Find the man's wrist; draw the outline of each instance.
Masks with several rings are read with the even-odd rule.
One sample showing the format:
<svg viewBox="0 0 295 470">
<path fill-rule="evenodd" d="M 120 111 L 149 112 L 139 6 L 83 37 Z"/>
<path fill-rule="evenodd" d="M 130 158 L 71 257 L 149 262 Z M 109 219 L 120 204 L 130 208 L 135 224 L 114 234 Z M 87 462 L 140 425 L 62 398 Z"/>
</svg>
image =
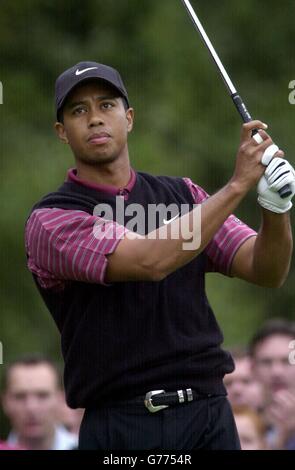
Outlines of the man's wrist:
<svg viewBox="0 0 295 470">
<path fill-rule="evenodd" d="M 238 198 L 241 200 L 245 197 L 249 190 L 249 188 L 245 187 L 246 186 L 237 181 L 233 179 L 231 179 L 227 184 L 225 187 L 233 196 L 234 197 Z"/>
</svg>

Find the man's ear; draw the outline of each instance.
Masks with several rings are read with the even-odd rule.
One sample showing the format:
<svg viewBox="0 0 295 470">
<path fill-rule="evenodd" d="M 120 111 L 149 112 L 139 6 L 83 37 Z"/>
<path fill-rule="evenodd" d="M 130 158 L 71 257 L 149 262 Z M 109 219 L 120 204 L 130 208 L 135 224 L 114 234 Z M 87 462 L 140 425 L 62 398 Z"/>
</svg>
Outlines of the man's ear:
<svg viewBox="0 0 295 470">
<path fill-rule="evenodd" d="M 55 130 L 60 140 L 64 143 L 68 144 L 68 139 L 66 133 L 65 128 L 63 124 L 59 122 L 56 122 L 54 125 Z"/>
<path fill-rule="evenodd" d="M 126 112 L 127 125 L 127 129 L 128 133 L 132 131 L 133 127 L 134 117 L 134 110 L 133 108 L 129 108 Z"/>
</svg>

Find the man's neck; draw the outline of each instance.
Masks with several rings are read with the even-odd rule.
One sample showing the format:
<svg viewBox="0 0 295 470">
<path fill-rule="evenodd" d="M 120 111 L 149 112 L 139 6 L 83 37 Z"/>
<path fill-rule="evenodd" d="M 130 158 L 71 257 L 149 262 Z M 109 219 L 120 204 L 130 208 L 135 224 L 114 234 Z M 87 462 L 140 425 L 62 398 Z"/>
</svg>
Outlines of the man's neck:
<svg viewBox="0 0 295 470">
<path fill-rule="evenodd" d="M 17 445 L 23 448 L 30 450 L 50 450 L 53 448 L 54 444 L 55 433 L 55 429 L 52 429 L 52 432 L 46 436 L 38 439 L 28 439 L 22 436 L 17 435 Z"/>
<path fill-rule="evenodd" d="M 131 172 L 129 158 L 128 158 L 123 161 L 116 161 L 109 164 L 104 165 L 100 165 L 94 166 L 86 165 L 82 162 L 76 160 L 77 175 L 80 179 L 94 183 L 100 185 L 107 185 L 115 187 L 119 189 L 125 187 L 128 183 L 131 176 Z"/>
</svg>

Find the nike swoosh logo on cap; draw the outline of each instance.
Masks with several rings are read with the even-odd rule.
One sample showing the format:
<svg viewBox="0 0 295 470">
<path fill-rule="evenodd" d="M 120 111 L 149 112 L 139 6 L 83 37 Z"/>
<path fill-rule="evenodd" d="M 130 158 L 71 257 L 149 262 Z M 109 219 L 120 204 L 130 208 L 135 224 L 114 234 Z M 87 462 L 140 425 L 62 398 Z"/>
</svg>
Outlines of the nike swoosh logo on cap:
<svg viewBox="0 0 295 470">
<path fill-rule="evenodd" d="M 177 214 L 177 215 L 169 220 L 164 219 L 163 221 L 164 225 L 168 225 L 169 224 L 177 218 L 179 217 L 179 214 Z"/>
<path fill-rule="evenodd" d="M 93 70 L 99 68 L 97 67 L 89 67 L 91 68 L 87 68 L 82 70 L 77 69 L 75 73 L 76 76 L 78 76 L 90 70 Z"/>
</svg>

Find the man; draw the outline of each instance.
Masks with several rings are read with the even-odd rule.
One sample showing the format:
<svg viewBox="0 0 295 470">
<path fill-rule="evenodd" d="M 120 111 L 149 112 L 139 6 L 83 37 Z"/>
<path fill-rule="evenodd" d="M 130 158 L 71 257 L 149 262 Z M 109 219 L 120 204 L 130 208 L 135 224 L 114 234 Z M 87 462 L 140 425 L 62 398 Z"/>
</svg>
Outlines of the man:
<svg viewBox="0 0 295 470">
<path fill-rule="evenodd" d="M 246 407 L 255 411 L 258 412 L 262 410 L 264 406 L 264 400 L 265 400 L 263 387 L 259 381 L 254 377 L 252 369 L 251 359 L 246 351 L 236 349 L 235 351 L 231 351 L 235 366 L 235 370 L 231 374 L 227 374 L 224 379 L 224 383 L 227 389 L 228 397 L 232 407 Z"/>
<path fill-rule="evenodd" d="M 72 409 L 67 405 L 64 393 L 62 394 L 58 411 L 58 415 L 59 421 L 70 433 L 76 435 L 78 438 L 81 422 L 83 417 L 84 411 L 83 409 Z"/>
<path fill-rule="evenodd" d="M 264 388 L 266 396 L 265 418 L 271 429 L 268 435 L 270 445 L 274 448 L 282 448 L 295 450 L 295 366 L 290 359 L 292 351 L 291 346 L 295 344 L 295 323 L 280 319 L 275 319 L 267 322 L 256 332 L 250 344 L 250 351 L 253 364 L 253 368 L 256 378 L 260 381 Z"/>
<path fill-rule="evenodd" d="M 69 406 L 86 408 L 80 432 L 80 449 L 228 449 L 239 448 L 235 425 L 222 380 L 225 373 L 233 371 L 233 362 L 229 354 L 220 348 L 223 338 L 205 294 L 204 277 L 206 271 L 214 270 L 262 285 L 277 287 L 283 283 L 288 273 L 292 247 L 289 212 L 295 187 L 293 168 L 283 159 L 276 160 L 277 181 L 270 187 L 273 170 L 264 178 L 259 201 L 264 206 L 262 227 L 258 235 L 231 214 L 265 172 L 260 159 L 273 142 L 264 130 L 259 131 L 265 142 L 258 144 L 251 137 L 251 130 L 264 127 L 260 121 L 254 121 L 244 126 L 234 174 L 225 187 L 211 197 L 188 179 L 154 176 L 134 171 L 130 166 L 127 139 L 133 127 L 134 111 L 130 106 L 127 91 L 118 72 L 111 67 L 93 62 L 82 62 L 65 71 L 56 81 L 56 131 L 62 142 L 69 144 L 74 154 L 76 168 L 69 171 L 67 180 L 58 191 L 47 196 L 34 206 L 26 227 L 26 246 L 29 268 L 33 273 L 36 284 L 62 335 L 62 348 L 65 361 L 65 389 Z M 283 181 L 291 185 L 292 193 L 283 201 L 277 193 Z M 154 210 L 159 206 L 168 210 L 155 215 Z"/>
<path fill-rule="evenodd" d="M 69 450 L 77 447 L 77 440 L 75 436 L 58 424 L 58 414 L 60 399 L 59 375 L 57 370 L 53 363 L 47 359 L 35 356 L 18 359 L 9 365 L 6 370 L 4 380 L 4 387 L 2 399 L 3 409 L 11 424 L 12 430 L 8 437 L 7 444 L 21 449 L 34 450 Z"/>
</svg>

